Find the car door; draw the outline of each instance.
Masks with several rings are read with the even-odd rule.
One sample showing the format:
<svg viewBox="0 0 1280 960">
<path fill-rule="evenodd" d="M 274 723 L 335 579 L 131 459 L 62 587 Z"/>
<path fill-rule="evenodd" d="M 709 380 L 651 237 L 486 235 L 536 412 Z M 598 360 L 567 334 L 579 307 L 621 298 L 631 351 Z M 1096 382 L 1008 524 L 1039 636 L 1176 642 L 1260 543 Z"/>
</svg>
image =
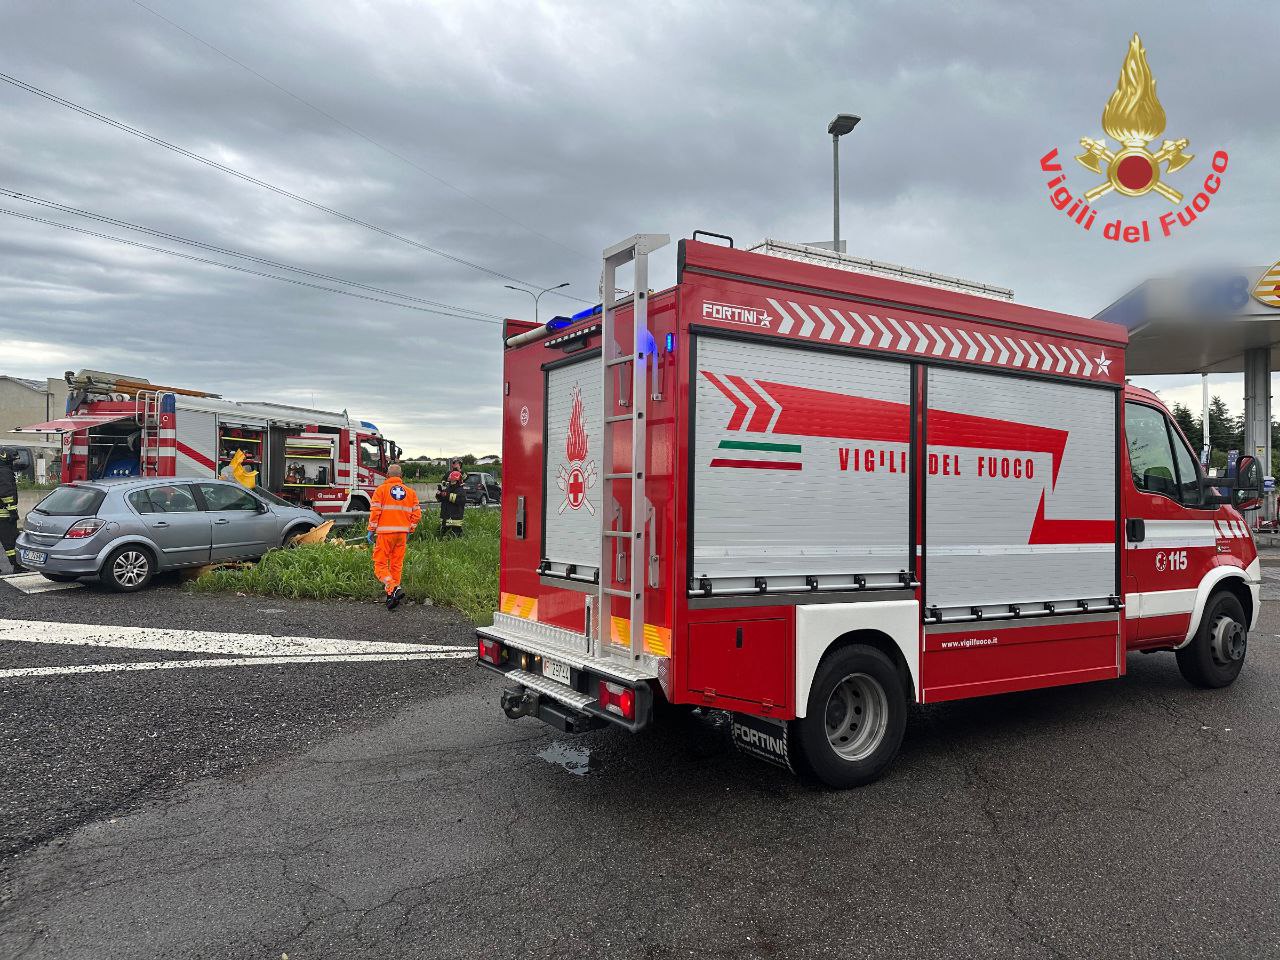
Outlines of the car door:
<svg viewBox="0 0 1280 960">
<path fill-rule="evenodd" d="M 1216 562 L 1215 504 L 1203 504 L 1204 492 L 1196 461 L 1176 428 L 1163 411 L 1144 403 L 1125 401 L 1125 427 L 1129 468 L 1124 484 L 1126 527 L 1126 627 L 1130 645 L 1159 645 L 1163 640 L 1184 640 L 1194 608 L 1198 585 L 1207 567 Z"/>
<path fill-rule="evenodd" d="M 128 503 L 137 514 L 145 533 L 160 550 L 159 566 L 165 568 L 209 562 L 211 549 L 211 518 L 201 510 L 190 484 L 168 483 L 149 486 L 129 493 Z"/>
<path fill-rule="evenodd" d="M 224 482 L 205 482 L 196 485 L 203 501 L 205 511 L 211 522 L 212 530 L 211 560 L 216 561 L 229 559 L 259 557 L 277 544 L 279 537 L 278 520 L 264 503 L 236 484 Z"/>
</svg>

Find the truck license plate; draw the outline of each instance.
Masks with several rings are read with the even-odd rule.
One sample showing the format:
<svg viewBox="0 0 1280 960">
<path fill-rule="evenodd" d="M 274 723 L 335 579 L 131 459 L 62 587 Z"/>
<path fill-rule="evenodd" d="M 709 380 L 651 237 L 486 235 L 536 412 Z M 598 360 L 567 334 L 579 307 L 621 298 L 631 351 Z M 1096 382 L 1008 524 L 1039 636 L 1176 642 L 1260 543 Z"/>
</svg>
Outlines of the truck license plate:
<svg viewBox="0 0 1280 960">
<path fill-rule="evenodd" d="M 47 560 L 47 553 L 28 549 L 23 549 L 19 551 L 19 560 L 22 564 L 39 565 L 43 565 Z"/>
<path fill-rule="evenodd" d="M 542 673 L 546 678 L 571 686 L 571 669 L 568 664 L 544 657 L 542 663 Z"/>
</svg>

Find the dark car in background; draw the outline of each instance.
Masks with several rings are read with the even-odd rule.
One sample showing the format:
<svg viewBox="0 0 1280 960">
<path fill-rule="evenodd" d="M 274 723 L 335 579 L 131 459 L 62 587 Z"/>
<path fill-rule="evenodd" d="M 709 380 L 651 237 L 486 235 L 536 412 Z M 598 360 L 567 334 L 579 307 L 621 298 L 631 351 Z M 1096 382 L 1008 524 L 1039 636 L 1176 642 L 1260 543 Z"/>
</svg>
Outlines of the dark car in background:
<svg viewBox="0 0 1280 960">
<path fill-rule="evenodd" d="M 472 472 L 465 475 L 463 486 L 468 505 L 486 506 L 490 504 L 497 504 L 501 502 L 502 486 L 491 474 L 483 472 Z"/>
</svg>

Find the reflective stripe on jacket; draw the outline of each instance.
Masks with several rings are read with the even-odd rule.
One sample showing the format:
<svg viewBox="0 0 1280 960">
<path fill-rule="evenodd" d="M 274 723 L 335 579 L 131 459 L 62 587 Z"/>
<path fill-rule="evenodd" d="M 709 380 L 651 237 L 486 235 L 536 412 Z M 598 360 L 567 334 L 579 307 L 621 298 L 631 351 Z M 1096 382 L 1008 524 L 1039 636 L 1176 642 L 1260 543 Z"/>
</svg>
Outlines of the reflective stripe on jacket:
<svg viewBox="0 0 1280 960">
<path fill-rule="evenodd" d="M 421 509 L 416 492 L 400 478 L 392 477 L 384 481 L 373 494 L 368 527 L 370 531 L 389 533 L 408 533 L 415 529 L 421 518 Z"/>
</svg>

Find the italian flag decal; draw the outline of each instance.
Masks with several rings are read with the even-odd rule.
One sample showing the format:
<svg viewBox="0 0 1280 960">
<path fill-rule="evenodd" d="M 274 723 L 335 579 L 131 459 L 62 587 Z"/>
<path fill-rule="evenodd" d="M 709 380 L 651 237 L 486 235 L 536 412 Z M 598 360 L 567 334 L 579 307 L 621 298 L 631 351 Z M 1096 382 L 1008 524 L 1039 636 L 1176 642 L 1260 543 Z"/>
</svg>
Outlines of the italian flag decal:
<svg viewBox="0 0 1280 960">
<path fill-rule="evenodd" d="M 798 444 L 775 442 L 760 442 L 740 440 L 721 440 L 718 447 L 721 451 L 725 451 L 724 455 L 713 458 L 709 466 L 716 468 L 787 470 L 798 471 L 803 470 L 803 463 L 794 460 L 785 459 L 785 455 L 799 455 L 803 448 Z"/>
</svg>

